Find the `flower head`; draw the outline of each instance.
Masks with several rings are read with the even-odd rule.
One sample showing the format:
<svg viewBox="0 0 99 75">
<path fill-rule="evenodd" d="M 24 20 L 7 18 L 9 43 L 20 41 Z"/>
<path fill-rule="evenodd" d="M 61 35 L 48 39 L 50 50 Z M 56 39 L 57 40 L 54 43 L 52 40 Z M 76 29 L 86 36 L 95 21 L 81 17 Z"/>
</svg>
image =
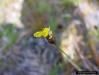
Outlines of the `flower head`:
<svg viewBox="0 0 99 75">
<path fill-rule="evenodd" d="M 46 37 L 49 35 L 50 27 L 47 28 L 43 28 L 43 30 L 39 31 L 35 33 L 34 32 L 34 37 L 43 37 L 41 36 Z"/>
</svg>

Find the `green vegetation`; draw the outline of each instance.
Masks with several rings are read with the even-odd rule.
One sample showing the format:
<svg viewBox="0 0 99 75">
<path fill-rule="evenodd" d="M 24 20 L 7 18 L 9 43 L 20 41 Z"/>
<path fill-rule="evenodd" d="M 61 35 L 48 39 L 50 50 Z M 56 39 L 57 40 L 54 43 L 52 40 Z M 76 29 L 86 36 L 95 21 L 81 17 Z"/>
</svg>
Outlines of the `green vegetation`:
<svg viewBox="0 0 99 75">
<path fill-rule="evenodd" d="M 38 12 L 39 11 L 41 13 L 48 11 L 51 11 L 49 4 L 48 4 L 44 2 L 39 2 Z"/>
<path fill-rule="evenodd" d="M 99 38 L 99 28 L 98 30 L 90 31 L 89 29 L 88 34 L 91 36 L 97 36 L 95 37 Z"/>
<path fill-rule="evenodd" d="M 16 32 L 15 31 L 15 26 L 12 24 L 8 24 L 10 25 L 4 25 L 0 26 L 2 27 L 2 30 L 0 30 L 0 37 L 3 37 L 1 38 L 6 37 L 7 40 L 8 38 L 8 42 L 6 44 L 4 52 L 6 52 L 7 51 L 9 47 L 13 46 L 13 45 L 18 37 L 18 33 Z"/>
<path fill-rule="evenodd" d="M 57 28 L 58 22 L 51 17 L 47 19 L 49 20 L 48 21 L 50 25 L 51 31 L 52 29 L 53 37 L 55 35 Z"/>
<path fill-rule="evenodd" d="M 67 6 L 72 5 L 70 6 L 74 5 L 77 5 L 84 0 L 64 0 L 59 3 L 64 6 Z"/>
<path fill-rule="evenodd" d="M 2 24 L 0 27 L 0 42 L 3 42 L 1 43 L 0 44 L 0 49 L 4 48 L 1 51 L 4 55 L 9 51 L 14 49 L 13 45 L 15 45 L 17 38 L 22 41 L 18 42 L 22 44 L 22 53 L 21 50 L 19 50 L 19 56 L 17 53 L 16 56 L 18 56 L 18 60 L 14 59 L 16 60 L 9 59 L 7 60 L 7 65 L 6 62 L 1 62 L 0 60 L 0 67 L 2 67 L 4 69 L 9 66 L 8 64 L 14 64 L 14 62 L 20 63 L 24 63 L 25 62 L 23 59 L 30 59 L 27 61 L 31 62 L 29 64 L 34 66 L 36 65 L 32 63 L 33 62 L 31 61 L 37 59 L 36 63 L 39 59 L 43 61 L 43 55 L 41 54 L 45 54 L 44 57 L 44 61 L 49 58 L 47 56 L 46 58 L 47 52 L 43 52 L 47 49 L 44 45 L 49 42 L 48 46 L 51 44 L 49 40 L 50 39 L 52 43 L 54 39 L 55 44 L 54 42 L 53 48 L 58 48 L 55 50 L 59 50 L 60 54 L 61 60 L 56 61 L 56 58 L 54 58 L 54 54 L 50 57 L 55 59 L 55 63 L 54 65 L 52 62 L 51 66 L 52 65 L 49 75 L 57 75 L 57 73 L 61 71 L 66 73 L 72 74 L 68 72 L 73 72 L 76 70 L 82 71 L 83 70 L 89 70 L 93 69 L 95 70 L 97 69 L 97 65 L 95 65 L 99 62 L 97 57 L 98 53 L 96 50 L 99 47 L 95 48 L 96 44 L 97 44 L 95 41 L 95 47 L 94 45 L 94 40 L 98 41 L 97 40 L 99 37 L 99 30 L 94 30 L 96 31 L 89 30 L 85 27 L 85 31 L 82 24 L 83 24 L 87 22 L 83 19 L 85 18 L 85 15 L 81 15 L 84 13 L 80 9 L 76 11 L 76 7 L 79 7 L 79 4 L 84 0 L 55 0 L 56 2 L 53 2 L 54 1 L 52 0 L 46 1 L 48 0 L 24 0 L 24 4 L 27 6 L 23 6 L 23 9 L 21 13 L 22 17 L 22 19 L 25 21 L 21 23 L 25 24 L 24 25 L 22 36 L 19 35 L 20 32 L 16 29 L 15 25 L 11 24 L 7 25 L 6 24 Z M 44 28 L 49 27 L 49 25 L 52 32 L 53 36 L 49 37 L 51 36 L 47 35 L 46 40 L 48 40 L 48 42 L 46 42 L 42 43 L 43 40 L 40 41 L 40 44 L 38 44 L 38 40 L 35 40 L 34 36 L 33 38 L 33 34 L 36 30 L 38 32 Z M 90 2 L 85 4 L 87 4 L 91 3 L 95 0 L 87 0 Z M 0 20 L 3 20 L 2 15 L 0 15 Z M 53 3 L 51 5 L 51 2 L 49 4 L 48 2 L 51 1 L 52 1 Z M 84 34 L 86 33 L 88 37 L 87 38 Z M 32 56 L 32 54 L 33 53 L 35 53 L 37 53 L 36 54 Z M 91 62 L 94 66 L 90 65 Z M 50 31 L 44 31 L 45 33 Z M 87 41 L 83 39 L 88 39 L 88 41 Z M 35 51 L 32 52 L 32 50 L 32 49 L 35 50 Z M 40 52 L 36 52 L 37 49 Z M 43 35 L 44 36 L 45 34 L 41 32 Z M 20 58 L 21 56 L 22 57 L 22 61 Z M 73 56 L 73 51 L 75 52 Z M 24 55 L 26 55 L 27 55 L 25 58 Z M 88 47 L 90 44 L 90 48 Z M 75 58 L 71 58 L 71 56 L 73 57 Z M 44 62 L 40 62 L 41 64 Z M 97 27 L 94 28 L 98 29 Z M 88 31 L 88 33 L 87 34 L 87 29 Z M 30 53 L 31 55 L 28 56 Z M 88 45 L 85 44 L 89 43 L 88 44 Z M 41 43 L 42 47 L 40 45 Z M 28 65 L 26 64 L 25 64 L 26 66 Z M 22 37 L 20 38 L 17 37 Z M 51 51 L 50 48 L 49 50 Z M 23 54 L 22 56 L 21 55 L 21 54 Z M 90 54 L 89 56 L 87 55 Z M 14 58 L 13 55 L 12 57 Z M 72 65 L 72 70 L 71 68 Z M 9 5 L 8 3 L 7 5 Z M 84 23 L 82 22 L 84 21 Z M 25 28 L 26 26 L 26 30 Z M 32 33 L 32 37 L 31 35 Z M 41 35 L 40 37 L 42 37 Z M 20 47 L 18 48 L 20 49 Z M 93 38 L 94 37 L 96 38 Z M 91 39 L 93 40 L 90 40 Z M 26 51 L 27 50 L 29 51 Z M 71 51 L 68 51 L 69 50 Z M 26 52 L 28 53 L 25 53 Z M 37 55 L 39 56 L 36 56 Z M 87 62 L 88 61 L 90 62 Z M 37 65 L 38 63 L 36 64 Z M 71 65 L 68 65 L 69 64 Z"/>
</svg>

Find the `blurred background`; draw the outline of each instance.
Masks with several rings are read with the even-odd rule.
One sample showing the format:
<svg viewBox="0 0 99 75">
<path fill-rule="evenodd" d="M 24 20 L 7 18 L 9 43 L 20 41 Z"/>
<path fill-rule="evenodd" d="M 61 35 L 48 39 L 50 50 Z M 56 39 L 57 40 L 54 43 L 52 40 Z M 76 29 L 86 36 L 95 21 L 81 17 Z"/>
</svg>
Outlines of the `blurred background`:
<svg viewBox="0 0 99 75">
<path fill-rule="evenodd" d="M 78 71 L 97 71 L 99 74 L 99 1 L 97 0 L 0 0 L 0 75 L 76 75 L 77 70 Z M 38 31 L 49 26 L 50 26 L 51 30 L 53 34 L 51 39 L 46 38 L 44 37 L 33 37 L 33 34 Z"/>
</svg>

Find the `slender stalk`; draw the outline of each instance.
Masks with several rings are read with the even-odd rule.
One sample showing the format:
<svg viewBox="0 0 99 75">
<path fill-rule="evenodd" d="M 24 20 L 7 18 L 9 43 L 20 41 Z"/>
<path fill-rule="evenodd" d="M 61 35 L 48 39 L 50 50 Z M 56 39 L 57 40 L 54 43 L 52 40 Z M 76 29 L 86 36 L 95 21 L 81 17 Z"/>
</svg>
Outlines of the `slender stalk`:
<svg viewBox="0 0 99 75">
<path fill-rule="evenodd" d="M 98 55 L 95 47 L 92 40 L 90 38 L 89 43 L 90 41 L 90 45 L 92 49 L 95 59 L 97 65 L 99 66 L 99 56 Z"/>
</svg>

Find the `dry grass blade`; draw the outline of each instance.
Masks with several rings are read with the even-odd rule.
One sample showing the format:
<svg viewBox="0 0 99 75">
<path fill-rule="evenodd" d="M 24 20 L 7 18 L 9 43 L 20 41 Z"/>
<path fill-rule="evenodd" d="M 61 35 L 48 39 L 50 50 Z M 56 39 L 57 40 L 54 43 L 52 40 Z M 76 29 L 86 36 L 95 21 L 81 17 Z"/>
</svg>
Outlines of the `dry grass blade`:
<svg viewBox="0 0 99 75">
<path fill-rule="evenodd" d="M 87 59 L 88 64 L 96 71 L 99 72 L 99 70 L 97 66 L 93 64 Z"/>
<path fill-rule="evenodd" d="M 92 71 L 92 70 L 88 63 L 87 63 L 85 58 L 80 51 L 80 49 L 77 43 L 74 42 L 74 47 L 75 45 L 76 50 L 75 50 L 80 57 L 83 62 L 87 68 L 88 70 Z M 76 39 L 75 40 L 76 42 Z"/>
<path fill-rule="evenodd" d="M 79 71 L 81 71 L 81 68 L 73 62 L 69 56 L 70 55 L 67 55 L 64 51 L 59 48 L 60 50 L 60 52 L 64 53 L 66 56 L 69 63 L 73 65 L 73 67 Z"/>
<path fill-rule="evenodd" d="M 91 39 L 88 41 L 91 43 L 89 43 L 92 49 L 93 55 L 94 53 L 95 60 L 98 66 L 99 66 L 99 57 L 97 53 L 96 49 Z"/>
</svg>

